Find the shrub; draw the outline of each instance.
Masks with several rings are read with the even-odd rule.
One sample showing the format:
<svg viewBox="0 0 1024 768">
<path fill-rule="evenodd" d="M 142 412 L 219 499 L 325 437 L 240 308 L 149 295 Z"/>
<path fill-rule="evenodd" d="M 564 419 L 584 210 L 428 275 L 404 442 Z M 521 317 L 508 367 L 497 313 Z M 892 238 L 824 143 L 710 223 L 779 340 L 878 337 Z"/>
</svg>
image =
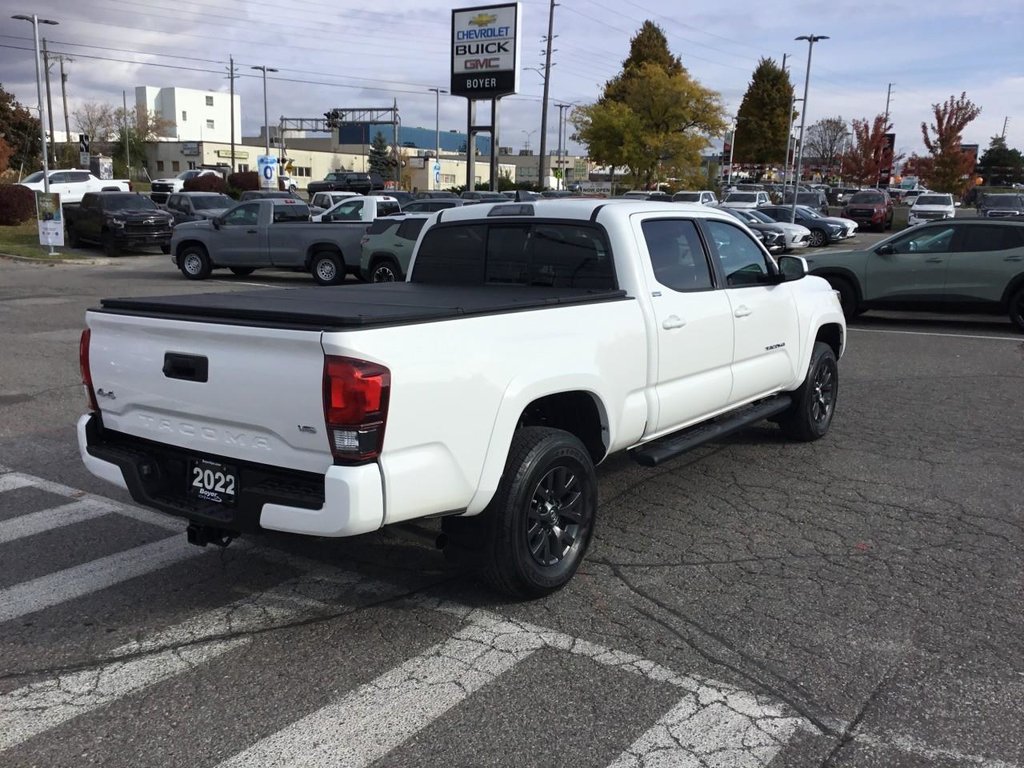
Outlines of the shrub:
<svg viewBox="0 0 1024 768">
<path fill-rule="evenodd" d="M 230 174 L 227 180 L 228 186 L 241 191 L 256 190 L 260 189 L 259 178 L 259 174 L 255 171 L 248 171 L 246 172 L 238 172 Z"/>
<path fill-rule="evenodd" d="M 23 186 L 15 184 L 0 185 L 0 225 L 10 226 L 20 224 L 36 217 L 35 192 Z"/>
<path fill-rule="evenodd" d="M 228 188 L 227 184 L 221 176 L 214 174 L 203 174 L 205 175 L 196 176 L 186 180 L 183 187 L 184 191 L 209 192 L 226 193 Z"/>
</svg>

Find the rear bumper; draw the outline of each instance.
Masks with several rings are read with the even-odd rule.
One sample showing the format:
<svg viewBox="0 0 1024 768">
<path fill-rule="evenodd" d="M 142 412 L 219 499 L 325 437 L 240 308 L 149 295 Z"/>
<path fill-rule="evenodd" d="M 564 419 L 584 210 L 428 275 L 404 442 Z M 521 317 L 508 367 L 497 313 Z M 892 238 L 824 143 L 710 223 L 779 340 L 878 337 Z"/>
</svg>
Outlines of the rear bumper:
<svg viewBox="0 0 1024 768">
<path fill-rule="evenodd" d="M 198 524 L 240 533 L 252 533 L 269 530 L 317 536 L 338 537 L 357 535 L 382 527 L 384 514 L 382 483 L 379 465 L 330 466 L 324 475 L 279 468 L 189 451 L 105 429 L 98 414 L 87 414 L 80 418 L 77 427 L 80 454 L 86 467 L 92 474 L 126 489 L 137 503 Z M 187 494 L 189 459 L 207 458 L 235 466 L 238 472 L 239 490 L 235 506 L 192 500 Z"/>
</svg>

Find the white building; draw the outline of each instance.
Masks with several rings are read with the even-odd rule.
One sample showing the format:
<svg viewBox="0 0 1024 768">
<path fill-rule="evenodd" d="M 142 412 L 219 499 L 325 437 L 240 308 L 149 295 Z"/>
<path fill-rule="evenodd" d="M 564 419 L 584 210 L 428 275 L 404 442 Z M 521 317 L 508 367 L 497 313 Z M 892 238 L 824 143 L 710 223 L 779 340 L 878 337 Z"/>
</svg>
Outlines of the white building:
<svg viewBox="0 0 1024 768">
<path fill-rule="evenodd" d="M 167 136 L 161 138 L 180 141 L 198 141 L 231 142 L 231 99 L 228 93 L 181 88 L 159 88 L 139 85 L 136 89 L 136 109 L 155 113 L 173 125 Z M 236 94 L 234 98 L 235 141 L 241 141 L 241 114 L 240 97 Z"/>
</svg>

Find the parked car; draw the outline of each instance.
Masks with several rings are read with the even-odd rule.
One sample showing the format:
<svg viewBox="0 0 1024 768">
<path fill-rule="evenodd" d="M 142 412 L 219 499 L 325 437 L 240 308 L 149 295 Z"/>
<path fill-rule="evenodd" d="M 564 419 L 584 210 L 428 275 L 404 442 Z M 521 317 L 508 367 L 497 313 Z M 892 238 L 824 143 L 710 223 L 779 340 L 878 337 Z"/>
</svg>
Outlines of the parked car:
<svg viewBox="0 0 1024 768">
<path fill-rule="evenodd" d="M 312 221 L 319 222 L 361 221 L 367 224 L 381 217 L 390 216 L 401 213 L 401 207 L 395 198 L 381 196 L 367 195 L 365 196 L 356 196 L 344 199 L 322 213 L 312 215 Z"/>
<path fill-rule="evenodd" d="M 166 203 L 171 194 L 182 192 L 186 181 L 201 176 L 212 175 L 223 179 L 226 172 L 211 168 L 188 169 L 174 177 L 157 179 L 151 182 L 151 189 L 150 196 L 156 203 Z"/>
<path fill-rule="evenodd" d="M 811 231 L 802 225 L 791 223 L 787 220 L 783 221 L 777 221 L 764 213 L 759 209 L 731 209 L 740 210 L 762 223 L 771 224 L 782 228 L 785 234 L 785 251 L 800 250 L 809 246 Z"/>
<path fill-rule="evenodd" d="M 987 218 L 1000 218 L 1024 214 L 1024 194 L 1008 193 L 982 193 L 977 209 L 979 216 Z"/>
<path fill-rule="evenodd" d="M 358 193 L 347 191 L 325 191 L 318 192 L 310 196 L 309 205 L 311 209 L 316 208 L 326 210 L 345 199 L 357 196 Z"/>
<path fill-rule="evenodd" d="M 825 193 L 820 190 L 813 190 L 811 191 L 798 191 L 796 198 L 798 206 L 804 206 L 814 210 L 824 216 L 829 216 L 829 206 Z M 782 205 L 791 205 L 793 201 L 793 193 L 791 188 L 782 195 Z"/>
<path fill-rule="evenodd" d="M 441 210 L 462 206 L 468 202 L 458 198 L 434 198 L 432 199 L 417 199 L 402 206 L 402 213 L 432 213 Z"/>
<path fill-rule="evenodd" d="M 264 199 L 291 199 L 306 203 L 295 193 L 283 190 L 264 190 L 247 190 L 242 192 L 239 198 L 239 202 Z"/>
<path fill-rule="evenodd" d="M 914 225 L 928 221 L 954 218 L 956 213 L 956 206 L 950 194 L 938 193 L 929 193 L 918 196 L 908 214 L 908 225 Z"/>
<path fill-rule="evenodd" d="M 912 206 L 922 194 L 928 194 L 931 190 L 921 189 L 909 189 L 907 190 L 902 190 L 902 193 L 898 200 L 899 203 L 903 205 Z"/>
<path fill-rule="evenodd" d="M 235 205 L 236 201 L 224 194 L 211 192 L 181 192 L 172 194 L 168 198 L 164 208 L 172 215 L 174 224 L 190 221 L 216 218 Z"/>
<path fill-rule="evenodd" d="M 298 191 L 298 185 L 294 178 L 288 174 L 283 172 L 279 172 L 278 175 L 279 186 L 281 190 L 290 192 L 294 194 Z"/>
<path fill-rule="evenodd" d="M 133 188 L 130 180 L 100 180 L 87 170 L 68 169 L 66 170 L 50 170 L 47 178 L 49 182 L 50 192 L 59 194 L 62 206 L 79 204 L 85 194 L 104 191 L 112 191 L 131 192 Z M 35 191 L 44 191 L 43 171 L 38 171 L 25 177 L 19 184 Z"/>
<path fill-rule="evenodd" d="M 169 253 L 173 222 L 173 216 L 147 197 L 138 193 L 112 192 L 89 192 L 83 196 L 80 206 L 67 209 L 64 214 L 68 245 L 73 248 L 85 243 L 101 244 L 107 256 L 117 256 L 126 248 L 158 246 L 164 253 Z"/>
<path fill-rule="evenodd" d="M 443 198 L 447 199 L 460 197 L 454 192 L 443 190 L 427 190 L 425 191 L 419 191 L 414 194 L 414 199 L 426 199 Z"/>
<path fill-rule="evenodd" d="M 672 202 L 688 202 L 697 203 L 705 205 L 717 205 L 718 201 L 715 192 L 708 190 L 699 190 L 695 191 L 680 191 L 672 194 Z"/>
<path fill-rule="evenodd" d="M 826 195 L 830 204 L 838 206 L 843 206 L 853 194 L 861 191 L 859 187 L 833 187 L 830 192 Z"/>
<path fill-rule="evenodd" d="M 670 201 L 672 197 L 665 192 L 661 191 L 631 190 L 618 197 L 618 199 L 644 200 L 651 201 Z"/>
<path fill-rule="evenodd" d="M 756 208 L 772 204 L 768 192 L 763 191 L 744 191 L 730 192 L 721 203 L 722 207 L 735 208 Z"/>
<path fill-rule="evenodd" d="M 933 220 L 896 234 L 865 250 L 815 254 L 807 260 L 812 273 L 827 278 L 838 293 L 846 315 L 849 319 L 865 310 L 875 308 L 918 310 L 990 312 L 1006 313 L 1018 331 L 1024 332 L 1024 220 L 985 220 L 977 218 Z"/>
<path fill-rule="evenodd" d="M 414 245 L 429 215 L 409 215 L 403 214 L 378 220 L 372 223 L 361 241 L 361 260 L 360 267 L 363 278 L 370 282 L 384 282 L 403 281 L 407 273 Z"/>
<path fill-rule="evenodd" d="M 773 254 L 780 253 L 786 250 L 786 234 L 783 228 L 775 224 L 768 224 L 753 216 L 750 210 L 721 207 L 720 209 L 742 222 L 755 233 L 769 252 Z"/>
<path fill-rule="evenodd" d="M 501 193 L 489 191 L 471 190 L 467 190 L 460 193 L 460 198 L 467 202 L 473 203 L 494 202 L 507 202 L 507 199 Z"/>
<path fill-rule="evenodd" d="M 349 191 L 364 195 L 375 189 L 383 189 L 385 185 L 383 178 L 376 172 L 366 173 L 338 170 L 328 173 L 322 181 L 310 182 L 307 186 L 307 193 L 311 196 L 318 192 L 325 191 Z"/>
<path fill-rule="evenodd" d="M 841 241 L 850 236 L 856 224 L 849 227 L 840 219 L 834 219 L 822 216 L 817 210 L 800 205 L 796 206 L 795 219 L 791 219 L 793 212 L 792 206 L 779 205 L 763 206 L 759 211 L 777 221 L 791 221 L 807 228 L 810 232 L 809 247 L 820 247 Z"/>
<path fill-rule="evenodd" d="M 413 193 L 404 190 L 392 189 L 380 189 L 376 190 L 371 190 L 368 194 L 371 196 L 384 196 L 389 197 L 395 200 L 404 208 L 405 204 L 411 202 L 415 199 Z"/>
<path fill-rule="evenodd" d="M 881 231 L 892 228 L 895 214 L 894 205 L 891 198 L 886 191 L 878 189 L 860 190 L 851 196 L 842 210 L 842 217 L 854 220 L 861 226 L 865 228 L 871 227 Z"/>
</svg>

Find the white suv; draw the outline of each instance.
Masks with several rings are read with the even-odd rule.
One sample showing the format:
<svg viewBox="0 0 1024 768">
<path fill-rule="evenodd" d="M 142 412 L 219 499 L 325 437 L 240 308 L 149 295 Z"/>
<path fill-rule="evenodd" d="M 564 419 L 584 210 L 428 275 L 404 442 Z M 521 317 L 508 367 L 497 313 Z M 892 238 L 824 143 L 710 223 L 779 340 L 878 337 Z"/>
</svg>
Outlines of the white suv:
<svg viewBox="0 0 1024 768">
<path fill-rule="evenodd" d="M 717 205 L 718 201 L 714 192 L 707 190 L 699 190 L 695 191 L 680 191 L 675 193 L 672 197 L 672 202 L 681 202 L 698 203 L 704 205 Z"/>
<path fill-rule="evenodd" d="M 912 226 L 921 223 L 934 220 L 954 218 L 956 211 L 954 202 L 950 194 L 923 192 L 917 196 L 908 214 L 908 225 Z"/>
</svg>

